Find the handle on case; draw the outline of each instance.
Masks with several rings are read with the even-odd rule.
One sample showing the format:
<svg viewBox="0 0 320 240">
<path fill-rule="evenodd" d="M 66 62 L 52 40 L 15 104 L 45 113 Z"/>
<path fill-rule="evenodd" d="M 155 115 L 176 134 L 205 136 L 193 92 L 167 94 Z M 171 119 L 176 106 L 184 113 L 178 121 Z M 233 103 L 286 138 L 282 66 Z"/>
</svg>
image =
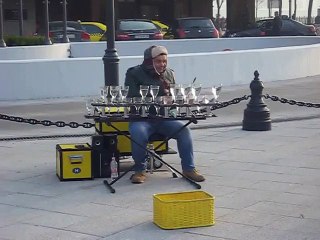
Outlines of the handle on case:
<svg viewBox="0 0 320 240">
<path fill-rule="evenodd" d="M 83 156 L 81 155 L 70 155 L 69 158 L 70 163 L 73 164 L 78 164 L 82 163 L 83 159 Z"/>
</svg>

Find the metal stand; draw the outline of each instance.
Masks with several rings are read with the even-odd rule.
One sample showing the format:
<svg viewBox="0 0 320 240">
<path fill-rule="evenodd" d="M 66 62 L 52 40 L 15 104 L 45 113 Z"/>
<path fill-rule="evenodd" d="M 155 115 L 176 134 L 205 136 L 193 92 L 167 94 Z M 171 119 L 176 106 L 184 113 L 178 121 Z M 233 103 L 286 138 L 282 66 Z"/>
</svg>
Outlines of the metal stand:
<svg viewBox="0 0 320 240">
<path fill-rule="evenodd" d="M 151 151 L 145 147 L 133 140 L 131 138 L 128 134 L 124 134 L 124 136 L 132 141 L 140 147 L 144 149 L 151 155 L 165 165 L 171 170 L 174 172 L 178 173 L 180 175 L 188 181 L 198 189 L 201 189 L 201 185 L 200 185 L 193 180 L 185 176 L 179 171 L 169 164 L 164 161 L 155 151 Z M 173 134 L 165 139 L 162 143 L 155 148 L 155 150 L 159 149 L 159 148 L 171 139 L 183 129 L 192 123 L 197 124 L 197 120 L 195 117 L 191 117 L 186 124 L 179 129 Z M 111 186 L 119 180 L 129 172 L 133 170 L 134 166 L 132 166 L 132 167 L 121 174 L 115 179 L 110 182 L 108 180 L 104 180 L 103 182 L 110 191 L 111 193 L 115 193 L 115 189 Z M 106 123 L 118 132 L 123 134 L 123 132 L 112 124 L 110 119 L 106 119 Z"/>
</svg>

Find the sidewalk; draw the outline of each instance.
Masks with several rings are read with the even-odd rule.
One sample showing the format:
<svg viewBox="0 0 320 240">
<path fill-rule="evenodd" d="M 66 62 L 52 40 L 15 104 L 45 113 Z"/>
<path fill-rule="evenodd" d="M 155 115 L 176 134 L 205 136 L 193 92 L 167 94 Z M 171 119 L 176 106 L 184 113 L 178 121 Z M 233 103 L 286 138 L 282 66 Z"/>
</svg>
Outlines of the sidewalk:
<svg viewBox="0 0 320 240">
<path fill-rule="evenodd" d="M 35 239 L 137 240 L 147 239 L 166 240 L 180 239 L 219 240 L 303 240 L 318 240 L 320 235 L 320 176 L 319 151 L 320 133 L 319 109 L 293 106 L 267 100 L 267 104 L 270 109 L 272 119 L 281 121 L 272 123 L 272 131 L 241 131 L 241 123 L 246 102 L 215 111 L 217 117 L 193 126 L 194 147 L 197 166 L 207 180 L 201 184 L 203 190 L 215 196 L 215 226 L 174 230 L 162 230 L 153 224 L 153 208 L 152 195 L 156 193 L 177 192 L 194 190 L 193 186 L 181 178 L 173 179 L 169 172 L 160 172 L 149 175 L 146 183 L 139 185 L 130 184 L 129 174 L 113 185 L 117 192 L 112 195 L 102 183 L 102 179 L 83 181 L 60 182 L 55 174 L 55 145 L 59 143 L 90 142 L 90 137 L 53 139 L 26 141 L 0 141 L 0 240 Z M 82 102 L 74 101 L 61 104 L 27 104 L 23 106 L 14 104 L 8 107 L 0 106 L 0 112 L 12 115 L 18 114 L 36 118 L 45 118 L 68 121 L 75 120 L 81 122 L 83 109 Z M 264 93 L 306 102 L 319 103 L 319 77 L 287 81 L 266 83 Z M 61 133 L 69 134 L 89 132 L 93 130 L 44 127 L 0 121 L 0 138 L 11 136 L 32 136 Z M 224 88 L 220 101 L 225 101 L 251 93 L 244 86 Z M 166 155 L 164 159 L 179 170 L 180 166 L 177 155 Z M 172 141 L 169 146 L 176 148 L 176 144 Z M 300 117 L 300 121 L 287 121 Z"/>
<path fill-rule="evenodd" d="M 41 120 L 62 121 L 68 122 L 75 121 L 79 123 L 87 122 L 88 120 L 84 118 L 85 106 L 85 98 L 75 98 L 71 99 L 51 99 L 32 101 L 0 102 L 0 113 L 10 115 Z M 268 82 L 264 84 L 264 94 L 274 95 L 288 99 L 305 102 L 319 103 L 320 90 L 319 86 L 320 82 L 320 76 L 310 77 L 292 80 Z M 95 130 L 82 128 L 72 129 L 67 127 L 59 128 L 53 126 L 47 127 L 41 125 L 19 124 L 12 122 L 0 120 L 0 138 L 14 137 L 59 135 L 64 134 L 68 135 L 79 134 L 92 134 Z M 201 121 L 196 125 L 190 125 L 191 128 L 221 127 L 226 126 L 237 126 L 242 125 L 243 113 L 249 101 L 242 101 L 241 103 L 213 111 L 218 117 L 214 118 L 210 118 L 205 121 Z M 294 106 L 264 99 L 265 102 L 270 110 L 272 122 L 305 118 L 320 117 L 320 113 L 319 109 L 313 108 Z M 221 95 L 218 100 L 222 102 L 252 94 L 249 85 L 223 87 Z"/>
</svg>

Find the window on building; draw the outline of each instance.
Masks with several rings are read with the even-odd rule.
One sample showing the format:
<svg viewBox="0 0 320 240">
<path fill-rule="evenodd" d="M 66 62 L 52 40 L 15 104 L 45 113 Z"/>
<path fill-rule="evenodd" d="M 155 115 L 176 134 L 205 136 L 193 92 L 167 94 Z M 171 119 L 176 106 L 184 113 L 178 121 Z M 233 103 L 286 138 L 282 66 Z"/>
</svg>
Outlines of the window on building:
<svg viewBox="0 0 320 240">
<path fill-rule="evenodd" d="M 19 20 L 19 10 L 17 9 L 5 9 L 4 12 L 4 20 L 9 21 L 15 21 Z M 23 9 L 23 20 L 27 20 L 28 18 L 28 14 L 27 9 Z"/>
</svg>

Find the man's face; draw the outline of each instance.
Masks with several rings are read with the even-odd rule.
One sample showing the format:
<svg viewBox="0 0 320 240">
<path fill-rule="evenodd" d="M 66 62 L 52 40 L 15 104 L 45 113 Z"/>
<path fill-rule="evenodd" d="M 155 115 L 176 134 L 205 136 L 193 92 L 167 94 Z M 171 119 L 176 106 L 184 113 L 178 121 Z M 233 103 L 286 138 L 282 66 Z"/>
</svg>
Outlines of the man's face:
<svg viewBox="0 0 320 240">
<path fill-rule="evenodd" d="M 161 55 L 157 56 L 157 57 L 153 59 L 153 63 L 154 67 L 157 72 L 162 73 L 165 71 L 167 64 L 167 55 Z"/>
</svg>

